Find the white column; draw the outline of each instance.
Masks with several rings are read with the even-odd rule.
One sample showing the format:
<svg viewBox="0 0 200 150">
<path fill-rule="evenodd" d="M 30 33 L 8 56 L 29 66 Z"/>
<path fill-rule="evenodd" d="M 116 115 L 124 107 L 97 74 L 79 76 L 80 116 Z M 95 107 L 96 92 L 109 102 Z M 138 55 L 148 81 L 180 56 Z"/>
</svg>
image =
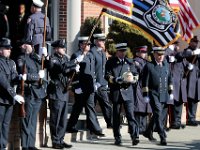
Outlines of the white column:
<svg viewBox="0 0 200 150">
<path fill-rule="evenodd" d="M 79 35 L 81 23 L 81 0 L 67 0 L 67 54 L 71 56 L 78 48 L 78 43 L 77 38 Z"/>
<path fill-rule="evenodd" d="M 57 40 L 58 39 L 58 35 L 59 21 L 59 14 L 55 12 L 58 12 L 59 10 L 59 1 L 57 0 L 52 0 L 51 3 L 52 7 L 51 5 L 51 16 L 52 20 L 51 23 L 51 27 L 53 27 L 53 31 L 52 29 L 53 35 L 53 40 Z"/>
</svg>

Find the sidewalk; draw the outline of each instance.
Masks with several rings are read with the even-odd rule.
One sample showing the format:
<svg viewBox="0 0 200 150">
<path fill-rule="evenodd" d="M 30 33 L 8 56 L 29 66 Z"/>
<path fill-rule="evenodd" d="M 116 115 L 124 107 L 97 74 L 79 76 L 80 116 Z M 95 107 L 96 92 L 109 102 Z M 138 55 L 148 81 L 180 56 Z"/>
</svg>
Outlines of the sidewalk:
<svg viewBox="0 0 200 150">
<path fill-rule="evenodd" d="M 122 142 L 123 142 L 122 146 L 117 146 L 113 145 L 114 141 L 112 134 L 112 130 L 104 132 L 106 135 L 106 137 L 81 141 L 74 142 L 70 143 L 74 146 L 70 149 L 73 150 L 120 150 L 124 150 L 132 148 L 135 150 L 155 150 L 153 149 L 160 150 L 165 149 L 165 150 L 169 149 L 178 150 L 190 149 L 195 150 L 199 150 L 200 148 L 200 126 L 196 127 L 192 127 L 186 126 L 186 128 L 185 129 L 175 130 L 170 130 L 167 134 L 167 139 L 168 145 L 166 146 L 162 146 L 158 144 L 160 140 L 157 134 L 158 133 L 154 133 L 154 137 L 158 140 L 156 143 L 152 143 L 145 138 L 141 135 L 140 138 L 140 143 L 136 146 L 132 146 L 131 144 L 131 140 L 129 135 L 127 132 L 127 126 L 123 126 L 121 131 L 122 135 Z M 53 149 L 50 147 L 48 148 L 40 148 L 43 150 L 48 150 Z M 52 145 L 47 145 L 50 146 Z"/>
<path fill-rule="evenodd" d="M 155 150 L 153 149 L 160 150 L 165 149 L 181 150 L 186 149 L 199 150 L 200 148 L 200 125 L 197 127 L 192 127 L 188 126 L 187 125 L 185 129 L 175 130 L 170 130 L 167 134 L 167 140 L 168 144 L 167 146 L 163 146 L 159 145 L 160 139 L 157 133 L 154 133 L 154 137 L 157 139 L 157 143 L 152 143 L 146 138 L 141 135 L 140 136 L 140 143 L 136 146 L 132 146 L 131 143 L 130 135 L 127 133 L 128 129 L 127 125 L 123 125 L 121 131 L 123 144 L 119 147 L 114 145 L 114 141 L 112 129 L 107 129 L 106 126 L 103 116 L 98 115 L 98 119 L 101 126 L 106 137 L 101 138 L 93 137 L 89 134 L 89 132 L 83 130 L 77 134 L 69 134 L 67 133 L 65 137 L 65 142 L 70 143 L 74 146 L 70 149 L 73 150 L 113 150 L 111 149 L 118 150 L 123 150 L 133 148 L 136 150 Z M 81 125 L 80 128 L 84 128 L 85 120 L 85 115 L 81 115 L 79 119 Z M 49 136 L 48 144 L 49 148 L 41 148 L 39 149 L 46 150 L 52 150 L 50 137 L 50 133 Z M 186 110 L 184 106 L 183 110 L 182 119 L 182 123 L 185 124 L 186 115 L 185 112 Z M 197 119 L 200 123 L 200 103 L 198 106 L 197 117 Z M 47 129 L 48 131 L 48 126 Z"/>
</svg>

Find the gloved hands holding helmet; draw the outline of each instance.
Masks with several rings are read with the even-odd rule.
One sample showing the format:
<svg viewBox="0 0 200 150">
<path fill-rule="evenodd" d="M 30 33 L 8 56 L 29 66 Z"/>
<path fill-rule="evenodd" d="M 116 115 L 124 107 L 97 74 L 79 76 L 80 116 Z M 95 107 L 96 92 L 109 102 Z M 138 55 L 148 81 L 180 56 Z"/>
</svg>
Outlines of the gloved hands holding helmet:
<svg viewBox="0 0 200 150">
<path fill-rule="evenodd" d="M 139 78 L 138 74 L 133 75 L 132 72 L 128 71 L 126 72 L 124 72 L 122 76 L 123 81 L 126 83 L 136 83 L 137 82 Z"/>
</svg>

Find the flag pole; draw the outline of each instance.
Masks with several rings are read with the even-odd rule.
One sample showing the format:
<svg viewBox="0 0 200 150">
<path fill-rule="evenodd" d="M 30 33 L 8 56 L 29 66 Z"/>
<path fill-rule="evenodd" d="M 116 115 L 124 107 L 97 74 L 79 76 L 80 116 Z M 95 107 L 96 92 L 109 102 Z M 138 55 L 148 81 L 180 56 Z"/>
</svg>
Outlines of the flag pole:
<svg viewBox="0 0 200 150">
<path fill-rule="evenodd" d="M 47 147 L 48 139 L 49 138 L 47 134 L 47 102 L 45 99 L 44 106 L 44 112 L 45 110 L 44 115 L 44 130 L 43 137 L 44 135 L 43 142 L 43 147 Z M 42 47 L 45 47 L 46 37 L 46 30 L 47 18 L 48 4 L 48 0 L 46 0 L 45 3 L 45 10 L 44 23 L 44 27 L 43 40 Z M 45 59 L 44 55 L 42 55 L 41 62 L 41 68 L 43 71 L 44 67 L 44 59 Z M 40 83 L 42 86 L 42 79 L 40 79 Z"/>
</svg>

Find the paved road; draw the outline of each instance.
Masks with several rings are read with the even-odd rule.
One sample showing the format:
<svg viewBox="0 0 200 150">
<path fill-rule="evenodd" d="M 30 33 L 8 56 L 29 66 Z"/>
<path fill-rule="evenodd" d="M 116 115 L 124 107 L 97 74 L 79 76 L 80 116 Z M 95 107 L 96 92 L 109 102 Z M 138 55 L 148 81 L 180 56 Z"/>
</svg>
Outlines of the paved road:
<svg viewBox="0 0 200 150">
<path fill-rule="evenodd" d="M 161 149 L 169 150 L 167 149 L 174 150 L 186 150 L 184 149 L 200 150 L 200 126 L 196 127 L 191 127 L 187 126 L 185 129 L 175 130 L 170 130 L 167 134 L 167 140 L 168 144 L 167 146 L 163 146 L 159 145 L 159 136 L 155 133 L 154 132 L 154 137 L 156 137 L 158 141 L 158 142 L 154 143 L 149 142 L 148 140 L 141 135 L 140 138 L 140 143 L 136 146 L 132 146 L 129 134 L 125 131 L 127 131 L 127 127 L 126 126 L 122 128 L 122 134 L 123 132 L 122 139 L 123 145 L 121 146 L 116 146 L 113 144 L 114 142 L 112 135 L 112 130 L 105 130 L 106 137 L 96 139 L 94 138 L 90 140 L 86 140 L 82 141 L 72 142 L 73 148 L 70 149 L 73 150 L 128 150 L 132 149 L 137 150 L 163 150 Z M 41 148 L 46 150 L 49 149 L 53 149 L 51 148 Z M 68 134 L 67 137 L 69 136 Z"/>
</svg>

